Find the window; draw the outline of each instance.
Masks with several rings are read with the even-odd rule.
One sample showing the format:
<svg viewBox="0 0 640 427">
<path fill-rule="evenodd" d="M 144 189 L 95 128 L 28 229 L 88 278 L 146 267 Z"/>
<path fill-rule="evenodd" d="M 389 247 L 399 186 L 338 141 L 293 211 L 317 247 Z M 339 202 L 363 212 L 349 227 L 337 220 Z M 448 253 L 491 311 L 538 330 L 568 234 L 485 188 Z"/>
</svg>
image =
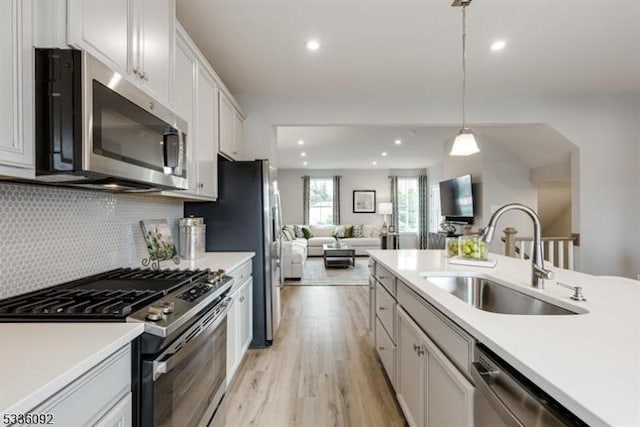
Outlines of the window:
<svg viewBox="0 0 640 427">
<path fill-rule="evenodd" d="M 430 209 L 429 218 L 429 231 L 434 233 L 440 230 L 441 215 L 440 196 L 440 190 L 438 184 L 430 185 L 429 194 L 429 205 Z"/>
<path fill-rule="evenodd" d="M 398 220 L 399 232 L 418 232 L 419 218 L 418 180 L 416 176 L 412 178 L 398 178 L 397 183 L 398 188 L 397 197 Z"/>
<path fill-rule="evenodd" d="M 310 224 L 317 225 L 333 224 L 333 180 L 330 178 L 310 178 L 309 205 L 309 220 Z"/>
</svg>

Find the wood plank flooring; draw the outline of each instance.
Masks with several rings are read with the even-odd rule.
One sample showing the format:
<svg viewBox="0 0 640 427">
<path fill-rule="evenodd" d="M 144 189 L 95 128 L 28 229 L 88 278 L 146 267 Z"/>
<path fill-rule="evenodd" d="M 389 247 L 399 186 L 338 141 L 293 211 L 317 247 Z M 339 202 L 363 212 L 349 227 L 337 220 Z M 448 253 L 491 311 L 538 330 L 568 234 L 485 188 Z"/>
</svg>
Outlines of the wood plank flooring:
<svg viewBox="0 0 640 427">
<path fill-rule="evenodd" d="M 270 427 L 303 426 L 387 427 L 404 426 L 405 422 L 368 337 L 368 286 L 286 286 L 282 292 L 283 315 L 274 345 L 267 349 L 249 350 L 229 389 L 227 423 L 231 427 L 249 426 Z"/>
</svg>

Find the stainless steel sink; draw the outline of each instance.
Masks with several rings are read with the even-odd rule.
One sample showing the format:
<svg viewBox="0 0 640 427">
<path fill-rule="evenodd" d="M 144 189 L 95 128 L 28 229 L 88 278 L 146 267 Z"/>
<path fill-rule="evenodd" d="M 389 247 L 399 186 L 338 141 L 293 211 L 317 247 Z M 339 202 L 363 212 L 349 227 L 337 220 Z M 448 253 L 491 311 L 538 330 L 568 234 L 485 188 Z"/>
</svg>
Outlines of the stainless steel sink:
<svg viewBox="0 0 640 427">
<path fill-rule="evenodd" d="M 422 276 L 427 280 L 470 305 L 484 311 L 503 314 L 528 315 L 571 315 L 576 313 L 509 288 L 487 279 L 470 276 Z"/>
</svg>

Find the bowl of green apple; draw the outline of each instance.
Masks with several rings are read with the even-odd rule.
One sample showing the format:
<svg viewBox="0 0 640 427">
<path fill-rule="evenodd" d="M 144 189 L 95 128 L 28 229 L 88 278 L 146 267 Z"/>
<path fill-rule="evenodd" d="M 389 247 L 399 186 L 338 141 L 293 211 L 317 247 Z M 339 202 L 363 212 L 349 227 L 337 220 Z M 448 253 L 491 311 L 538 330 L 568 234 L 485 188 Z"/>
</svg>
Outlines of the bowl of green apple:
<svg viewBox="0 0 640 427">
<path fill-rule="evenodd" d="M 458 237 L 458 257 L 460 258 L 474 260 L 487 260 L 488 256 L 488 250 L 487 243 L 481 240 L 480 236 L 476 235 L 468 235 Z"/>
</svg>

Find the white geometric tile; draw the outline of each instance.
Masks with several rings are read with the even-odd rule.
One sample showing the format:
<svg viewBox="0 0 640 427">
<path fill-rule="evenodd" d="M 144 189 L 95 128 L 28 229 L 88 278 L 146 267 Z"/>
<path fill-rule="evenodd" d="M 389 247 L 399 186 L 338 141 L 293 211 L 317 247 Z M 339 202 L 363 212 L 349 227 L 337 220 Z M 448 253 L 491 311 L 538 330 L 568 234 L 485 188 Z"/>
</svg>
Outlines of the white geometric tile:
<svg viewBox="0 0 640 427">
<path fill-rule="evenodd" d="M 146 248 L 139 224 L 140 219 L 166 218 L 173 228 L 174 241 L 177 234 L 177 219 L 183 216 L 183 203 L 177 200 L 136 195 L 114 194 L 63 188 L 7 183 L 0 183 L 0 299 L 46 287 L 115 268 L 137 265 L 146 255 Z"/>
</svg>

